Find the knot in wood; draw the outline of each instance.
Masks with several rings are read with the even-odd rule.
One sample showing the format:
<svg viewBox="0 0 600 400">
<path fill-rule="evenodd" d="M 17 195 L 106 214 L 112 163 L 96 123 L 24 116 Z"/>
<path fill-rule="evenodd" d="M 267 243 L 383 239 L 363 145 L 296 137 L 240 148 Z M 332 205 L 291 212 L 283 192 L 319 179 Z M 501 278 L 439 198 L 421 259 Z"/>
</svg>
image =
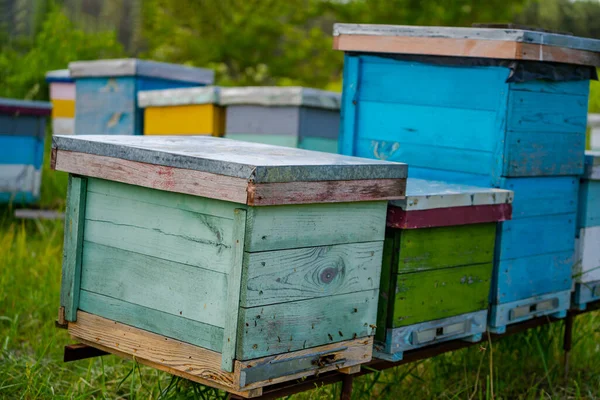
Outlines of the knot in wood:
<svg viewBox="0 0 600 400">
<path fill-rule="evenodd" d="M 328 267 L 321 272 L 320 277 L 321 282 L 328 284 L 332 282 L 337 275 L 338 273 L 338 269 L 333 267 Z"/>
</svg>

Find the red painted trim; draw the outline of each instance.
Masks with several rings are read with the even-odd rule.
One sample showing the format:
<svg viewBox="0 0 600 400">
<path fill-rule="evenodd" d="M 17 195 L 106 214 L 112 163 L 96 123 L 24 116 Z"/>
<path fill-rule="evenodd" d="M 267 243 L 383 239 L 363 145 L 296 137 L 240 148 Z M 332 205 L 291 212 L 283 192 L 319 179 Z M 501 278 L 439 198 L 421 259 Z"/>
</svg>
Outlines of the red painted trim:
<svg viewBox="0 0 600 400">
<path fill-rule="evenodd" d="M 398 207 L 392 206 L 388 206 L 387 219 L 387 227 L 403 229 L 408 229 L 451 226 L 462 225 L 510 220 L 512 216 L 512 204 L 504 204 L 490 205 L 468 206 L 421 210 L 409 211 L 405 211 Z"/>
<path fill-rule="evenodd" d="M 46 116 L 50 115 L 52 111 L 52 107 L 46 108 L 40 108 L 21 106 L 9 106 L 0 104 L 0 113 L 9 114 L 14 114 L 15 116 L 22 115 Z"/>
</svg>

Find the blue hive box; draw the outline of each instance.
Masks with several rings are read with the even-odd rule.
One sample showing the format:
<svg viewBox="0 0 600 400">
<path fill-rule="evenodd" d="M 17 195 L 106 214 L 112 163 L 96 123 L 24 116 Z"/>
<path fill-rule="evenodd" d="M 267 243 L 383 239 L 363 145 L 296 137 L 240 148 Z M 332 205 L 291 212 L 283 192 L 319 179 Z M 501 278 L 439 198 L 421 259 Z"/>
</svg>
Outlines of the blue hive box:
<svg viewBox="0 0 600 400">
<path fill-rule="evenodd" d="M 513 220 L 501 223 L 496 247 L 494 280 L 491 294 L 490 329 L 502 333 L 506 325 L 541 315 L 562 316 L 569 307 L 577 205 L 578 177 L 583 171 L 589 80 L 596 78 L 595 66 L 600 65 L 600 41 L 564 35 L 514 29 L 413 27 L 400 26 L 335 24 L 334 33 L 334 48 L 345 51 L 342 114 L 339 151 L 343 154 L 409 163 L 411 177 L 495 187 L 514 191 Z"/>
<path fill-rule="evenodd" d="M 36 202 L 39 198 L 44 150 L 46 119 L 51 113 L 52 107 L 50 103 L 44 102 L 0 98 L 0 203 L 11 203 L 24 204 Z"/>
<path fill-rule="evenodd" d="M 132 59 L 118 59 L 114 60 L 80 61 L 68 64 L 71 77 L 75 79 L 76 87 L 75 134 L 107 134 L 130 135 L 143 133 L 143 111 L 137 106 L 137 93 L 141 91 L 186 87 L 205 86 L 214 82 L 214 71 L 206 69 L 194 68 L 179 65 Z"/>
</svg>

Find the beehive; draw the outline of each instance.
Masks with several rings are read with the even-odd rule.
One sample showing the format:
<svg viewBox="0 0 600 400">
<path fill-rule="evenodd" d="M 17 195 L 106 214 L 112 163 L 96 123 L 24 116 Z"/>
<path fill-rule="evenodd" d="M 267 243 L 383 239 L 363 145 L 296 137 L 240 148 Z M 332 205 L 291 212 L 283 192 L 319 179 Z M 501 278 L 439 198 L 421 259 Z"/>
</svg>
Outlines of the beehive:
<svg viewBox="0 0 600 400">
<path fill-rule="evenodd" d="M 239 87 L 235 88 L 221 88 L 221 104 L 226 107 L 226 137 L 233 139 L 320 151 L 332 153 L 338 153 L 338 146 L 340 94 L 338 93 L 299 87 Z"/>
<path fill-rule="evenodd" d="M 51 71 L 46 74 L 46 81 L 49 85 L 50 93 L 50 98 L 52 105 L 52 130 L 53 134 L 74 134 L 75 100 L 75 84 L 67 69 Z"/>
<path fill-rule="evenodd" d="M 70 173 L 61 299 L 61 312 L 72 336 L 88 344 L 120 355 L 135 356 L 136 360 L 208 385 L 252 396 L 264 385 L 335 369 L 345 369 L 371 360 L 387 206 L 386 200 L 404 197 L 407 165 L 354 158 L 204 136 L 56 136 L 53 143 L 53 168 Z"/>
<path fill-rule="evenodd" d="M 140 135 L 144 132 L 142 110 L 138 107 L 137 96 L 140 91 L 187 87 L 205 86 L 213 83 L 215 71 L 172 64 L 132 59 L 116 59 L 114 60 L 79 61 L 69 63 L 69 71 L 76 84 L 76 92 L 75 133 L 79 135 L 107 134 L 122 135 Z"/>
<path fill-rule="evenodd" d="M 51 113 L 52 107 L 50 103 L 35 101 L 26 101 L 14 99 L 0 98 L 0 203 L 34 203 L 39 199 L 44 151 L 46 120 Z"/>
<path fill-rule="evenodd" d="M 488 301 L 491 285 L 497 222 L 510 219 L 512 211 L 512 191 L 484 188 L 408 178 L 406 199 L 390 202 L 387 219 L 387 228 L 384 252 L 376 340 L 376 357 L 394 361 L 401 359 L 404 352 L 444 341 L 459 339 L 478 341 L 486 328 L 488 312 Z"/>
<path fill-rule="evenodd" d="M 342 154 L 406 162 L 411 166 L 411 177 L 507 189 L 515 192 L 513 220 L 502 223 L 496 254 L 496 266 L 489 325 L 493 332 L 503 332 L 506 325 L 543 314 L 564 315 L 569 306 L 570 272 L 573 262 L 576 203 L 578 176 L 583 170 L 589 80 L 596 77 L 595 66 L 600 64 L 600 41 L 550 33 L 514 29 L 458 28 L 335 24 L 334 48 L 345 51 L 340 150 Z"/>
<path fill-rule="evenodd" d="M 224 136 L 225 116 L 224 110 L 219 104 L 219 87 L 208 87 L 171 89 L 140 92 L 138 96 L 138 103 L 140 108 L 144 109 L 144 135 L 201 135 Z"/>
<path fill-rule="evenodd" d="M 588 151 L 586 155 L 586 168 L 581 180 L 579 195 L 579 206 L 578 213 L 576 259 L 574 267 L 574 278 L 575 282 L 574 305 L 581 309 L 585 309 L 588 302 L 600 300 L 600 152 Z"/>
</svg>

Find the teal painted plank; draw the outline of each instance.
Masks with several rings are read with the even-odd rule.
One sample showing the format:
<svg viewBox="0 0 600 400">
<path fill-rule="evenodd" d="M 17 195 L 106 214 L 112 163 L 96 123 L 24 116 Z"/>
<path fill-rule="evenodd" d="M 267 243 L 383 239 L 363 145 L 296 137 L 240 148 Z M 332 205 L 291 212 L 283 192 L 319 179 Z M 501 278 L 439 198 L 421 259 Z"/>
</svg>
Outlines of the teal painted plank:
<svg viewBox="0 0 600 400">
<path fill-rule="evenodd" d="M 253 307 L 356 292 L 378 288 L 381 266 L 383 242 L 366 242 L 339 245 L 254 253 L 245 253 L 244 260 L 241 301 L 241 307 Z"/>
<path fill-rule="evenodd" d="M 508 131 L 506 135 L 506 147 L 503 171 L 503 175 L 512 177 L 539 176 L 578 175 L 583 174 L 584 166 L 585 133 L 562 133 L 516 132 Z"/>
<path fill-rule="evenodd" d="M 361 292 L 300 301 L 253 308 L 240 308 L 240 320 L 242 327 L 238 341 L 237 356 L 238 360 L 248 360 L 261 357 L 300 350 L 337 342 L 373 335 L 376 322 L 378 290 L 371 290 Z"/>
<path fill-rule="evenodd" d="M 569 251 L 573 252 L 575 247 L 575 221 L 576 217 L 575 213 L 567 214 L 549 215 L 518 219 L 502 222 L 499 231 L 498 245 L 496 251 L 496 259 L 502 260 L 513 259 L 563 251 Z"/>
<path fill-rule="evenodd" d="M 578 228 L 600 226 L 600 181 L 584 181 L 581 182 L 581 187 L 579 200 L 578 221 Z"/>
<path fill-rule="evenodd" d="M 330 153 L 338 153 L 338 141 L 334 139 L 323 138 L 313 137 L 302 137 L 298 146 L 298 148 L 315 151 L 318 151 Z"/>
<path fill-rule="evenodd" d="M 229 139 L 256 143 L 260 143 L 279 146 L 296 148 L 298 144 L 298 137 L 290 135 L 282 135 L 260 134 L 226 134 L 225 138 Z"/>
<path fill-rule="evenodd" d="M 400 104 L 360 101 L 358 108 L 360 116 L 357 122 L 357 131 L 358 139 L 373 139 L 381 141 L 398 142 L 402 145 L 421 145 L 442 147 L 451 149 L 472 150 L 487 152 L 493 151 L 495 147 L 495 135 L 501 128 L 497 121 L 497 113 L 490 111 L 451 108 L 447 107 L 433 107 L 408 104 Z"/>
<path fill-rule="evenodd" d="M 233 231 L 232 220 L 137 201 L 88 192 L 88 211 L 86 215 L 86 240 L 91 242 L 203 268 L 225 273 L 228 269 L 232 254 L 230 239 Z"/>
<path fill-rule="evenodd" d="M 67 198 L 67 206 L 65 216 L 64 243 L 60 305 L 65 308 L 65 319 L 68 321 L 76 321 L 76 314 L 79 302 L 79 297 L 81 278 L 81 263 L 84 225 L 84 219 L 86 211 L 86 189 L 87 179 L 69 175 Z"/>
<path fill-rule="evenodd" d="M 92 192 L 109 196 L 137 201 L 172 208 L 229 219 L 233 219 L 233 213 L 235 208 L 240 208 L 240 204 L 179 193 L 163 191 L 154 189 L 94 178 L 88 178 L 88 192 Z"/>
<path fill-rule="evenodd" d="M 361 57 L 345 53 L 344 59 L 343 79 L 342 102 L 340 112 L 340 128 L 338 148 L 339 153 L 345 155 L 355 155 L 355 145 L 356 135 L 355 128 L 357 117 L 357 105 L 359 86 L 359 80 L 361 64 Z"/>
<path fill-rule="evenodd" d="M 248 210 L 248 220 L 245 239 L 245 251 L 252 252 L 350 243 L 374 241 L 382 241 L 384 236 L 387 202 L 371 202 L 297 205 L 289 206 L 255 207 Z"/>
<path fill-rule="evenodd" d="M 222 351 L 222 369 L 229 372 L 233 372 L 234 364 L 236 357 L 236 348 L 240 323 L 239 318 L 241 282 L 244 248 L 244 238 L 246 233 L 247 213 L 246 209 L 236 209 L 234 212 L 234 227 L 232 239 L 233 247 L 233 256 L 227 278 L 227 296 L 226 305 L 228 310 L 225 321 Z"/>
<path fill-rule="evenodd" d="M 208 349 L 219 352 L 221 351 L 223 335 L 223 329 L 221 328 L 165 313 L 98 294 L 82 290 L 80 298 L 80 309 L 86 312 L 161 335 Z"/>
<path fill-rule="evenodd" d="M 528 217 L 571 213 L 575 213 L 577 208 L 578 184 L 579 180 L 575 177 L 543 177 L 539 178 L 501 178 L 499 187 L 514 191 L 513 212 L 512 219 L 514 220 Z"/>
<path fill-rule="evenodd" d="M 409 163 L 411 169 L 417 167 L 481 175 L 492 174 L 493 154 L 489 152 L 434 146 L 427 144 L 418 145 L 391 141 L 383 141 L 368 139 L 359 139 L 356 144 L 356 157 L 372 158 L 389 161 Z"/>
<path fill-rule="evenodd" d="M 86 290 L 166 313 L 219 327 L 224 327 L 227 310 L 226 301 L 227 278 L 225 274 L 131 252 L 84 241 L 83 251 L 81 287 Z"/>
<path fill-rule="evenodd" d="M 509 86 L 511 91 L 526 91 L 546 93 L 553 93 L 577 95 L 588 97 L 590 85 L 589 80 L 569 81 L 564 81 L 560 82 L 556 81 L 536 80 L 520 83 L 510 83 Z"/>
<path fill-rule="evenodd" d="M 555 132 L 568 133 L 585 133 L 587 121 L 587 97 L 559 94 L 553 94 L 518 91 L 512 91 L 509 96 L 507 124 L 507 129 L 513 131 L 551 133 Z"/>
<path fill-rule="evenodd" d="M 397 61 L 374 56 L 362 56 L 360 101 L 373 101 L 419 105 L 495 111 L 498 107 L 502 97 L 502 92 L 506 92 L 507 88 L 506 80 L 510 72 L 509 68 L 499 67 L 474 67 L 468 68 L 437 65 L 406 61 Z"/>
</svg>

